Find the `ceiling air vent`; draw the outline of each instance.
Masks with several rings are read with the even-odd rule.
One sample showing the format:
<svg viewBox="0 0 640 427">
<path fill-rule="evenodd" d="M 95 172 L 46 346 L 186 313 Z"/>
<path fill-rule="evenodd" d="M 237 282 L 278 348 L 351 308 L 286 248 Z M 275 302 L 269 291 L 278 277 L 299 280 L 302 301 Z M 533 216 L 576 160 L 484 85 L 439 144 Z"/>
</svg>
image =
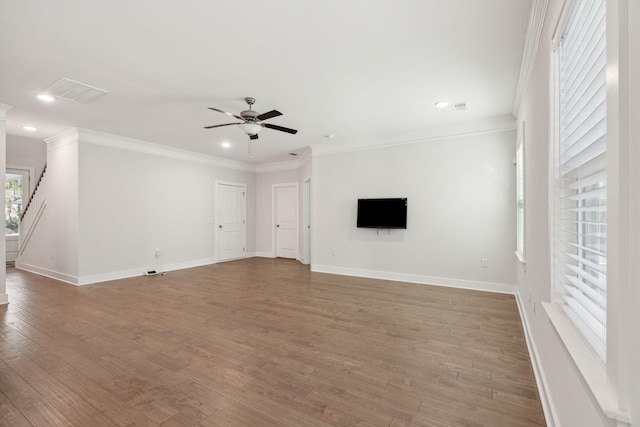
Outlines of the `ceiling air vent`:
<svg viewBox="0 0 640 427">
<path fill-rule="evenodd" d="M 104 95 L 108 94 L 108 91 L 101 89 L 82 83 L 66 78 L 64 78 L 48 88 L 45 92 L 52 95 L 57 98 L 62 98 L 82 103 L 89 103 Z"/>
<path fill-rule="evenodd" d="M 465 103 L 458 103 L 453 105 L 452 107 L 454 111 L 462 111 L 467 109 L 467 104 Z"/>
</svg>

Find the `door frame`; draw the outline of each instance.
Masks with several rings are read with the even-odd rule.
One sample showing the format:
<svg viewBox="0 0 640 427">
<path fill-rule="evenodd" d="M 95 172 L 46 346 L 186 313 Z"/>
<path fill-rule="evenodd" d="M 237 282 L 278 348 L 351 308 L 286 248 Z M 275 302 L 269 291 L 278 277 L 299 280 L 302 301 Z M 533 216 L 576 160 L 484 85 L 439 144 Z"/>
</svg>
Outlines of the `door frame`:
<svg viewBox="0 0 640 427">
<path fill-rule="evenodd" d="M 303 180 L 303 253 L 303 264 L 307 265 L 311 265 L 311 177 L 308 177 Z"/>
<path fill-rule="evenodd" d="M 299 187 L 298 182 L 294 182 L 290 183 L 286 183 L 272 184 L 272 219 L 271 223 L 272 237 L 272 250 L 273 258 L 277 258 L 277 242 L 276 205 L 277 201 L 276 194 L 278 188 L 294 187 L 296 196 L 295 222 L 296 238 L 296 259 L 300 261 L 299 232 L 299 212 L 300 208 L 299 203 Z"/>
<path fill-rule="evenodd" d="M 224 185 L 228 186 L 241 187 L 245 195 L 244 199 L 243 214 L 244 218 L 243 229 L 243 239 L 244 237 L 243 245 L 245 249 L 243 257 L 246 257 L 248 252 L 247 239 L 247 201 L 248 195 L 247 188 L 247 184 L 238 182 L 222 181 L 216 180 L 215 183 L 214 212 L 213 222 L 215 237 L 215 248 L 214 255 L 216 263 L 220 261 L 219 255 L 220 255 L 221 240 L 220 233 L 218 229 L 220 218 L 220 204 L 221 200 L 220 191 L 220 186 Z"/>
<path fill-rule="evenodd" d="M 27 183 L 27 190 L 25 195 L 24 186 L 24 180 L 23 183 L 23 208 L 26 208 L 26 205 L 31 197 L 33 189 L 31 188 L 32 184 L 33 178 L 35 171 L 33 167 L 7 164 L 5 170 L 5 175 L 14 171 L 18 173 L 26 173 Z M 16 257 L 20 250 L 20 234 L 21 230 L 20 229 L 18 235 L 7 236 L 5 233 L 5 248 L 9 247 L 8 242 L 13 241 L 18 242 L 17 245 Z M 9 253 L 5 251 L 6 255 Z"/>
</svg>

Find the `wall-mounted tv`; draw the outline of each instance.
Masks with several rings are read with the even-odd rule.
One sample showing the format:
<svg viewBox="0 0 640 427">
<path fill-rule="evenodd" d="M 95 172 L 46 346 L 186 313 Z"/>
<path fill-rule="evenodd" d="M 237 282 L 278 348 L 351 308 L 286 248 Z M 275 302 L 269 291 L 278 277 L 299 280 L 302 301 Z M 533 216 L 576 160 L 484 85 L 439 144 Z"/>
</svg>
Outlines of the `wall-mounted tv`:
<svg viewBox="0 0 640 427">
<path fill-rule="evenodd" d="M 358 199 L 357 218 L 357 227 L 362 228 L 380 228 L 407 229 L 407 198 L 379 198 L 377 199 Z"/>
</svg>

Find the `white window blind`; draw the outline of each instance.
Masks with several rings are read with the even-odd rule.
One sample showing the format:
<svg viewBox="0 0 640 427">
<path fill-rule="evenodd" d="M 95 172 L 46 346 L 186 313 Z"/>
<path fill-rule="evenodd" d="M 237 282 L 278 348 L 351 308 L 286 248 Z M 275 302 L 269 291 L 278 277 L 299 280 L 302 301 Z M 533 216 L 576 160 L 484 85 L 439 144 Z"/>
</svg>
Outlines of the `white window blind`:
<svg viewBox="0 0 640 427">
<path fill-rule="evenodd" d="M 605 0 L 575 0 L 558 46 L 560 62 L 560 140 L 558 157 L 559 183 L 558 210 L 556 214 L 557 224 L 555 281 L 566 313 L 603 361 L 606 355 L 606 270 L 607 220 L 606 125 L 606 50 L 605 27 Z"/>
</svg>

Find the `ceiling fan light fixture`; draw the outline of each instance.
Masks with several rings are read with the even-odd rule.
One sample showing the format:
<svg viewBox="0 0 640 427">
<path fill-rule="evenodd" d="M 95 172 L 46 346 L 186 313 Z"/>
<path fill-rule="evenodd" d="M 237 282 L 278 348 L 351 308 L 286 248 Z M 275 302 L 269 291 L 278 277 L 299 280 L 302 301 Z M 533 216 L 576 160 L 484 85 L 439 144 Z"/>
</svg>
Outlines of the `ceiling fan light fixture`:
<svg viewBox="0 0 640 427">
<path fill-rule="evenodd" d="M 255 123 L 251 123 L 247 122 L 248 123 L 242 123 L 238 125 L 242 131 L 246 134 L 250 136 L 258 134 L 262 127 L 261 125 Z"/>
</svg>

